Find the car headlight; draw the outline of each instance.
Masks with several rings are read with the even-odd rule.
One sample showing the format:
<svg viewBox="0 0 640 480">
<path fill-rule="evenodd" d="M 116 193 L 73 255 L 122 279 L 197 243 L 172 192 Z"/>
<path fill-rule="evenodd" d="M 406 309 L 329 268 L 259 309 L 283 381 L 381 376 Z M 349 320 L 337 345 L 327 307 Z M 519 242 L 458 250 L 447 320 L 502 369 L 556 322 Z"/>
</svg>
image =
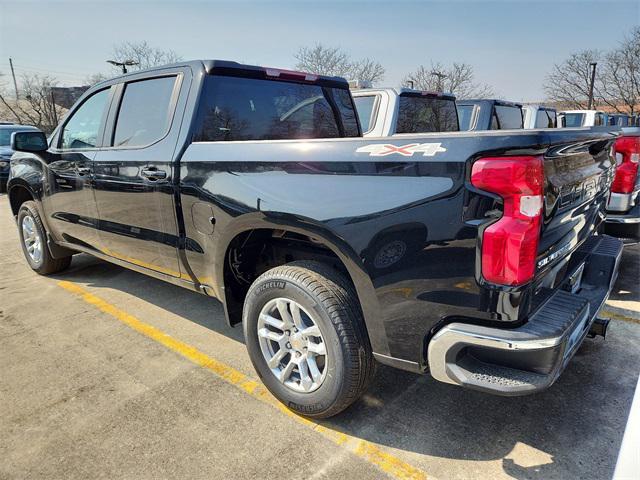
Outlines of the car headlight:
<svg viewBox="0 0 640 480">
<path fill-rule="evenodd" d="M 4 168 L 8 166 L 9 164 L 9 162 L 7 161 L 0 161 L 0 168 Z"/>
</svg>

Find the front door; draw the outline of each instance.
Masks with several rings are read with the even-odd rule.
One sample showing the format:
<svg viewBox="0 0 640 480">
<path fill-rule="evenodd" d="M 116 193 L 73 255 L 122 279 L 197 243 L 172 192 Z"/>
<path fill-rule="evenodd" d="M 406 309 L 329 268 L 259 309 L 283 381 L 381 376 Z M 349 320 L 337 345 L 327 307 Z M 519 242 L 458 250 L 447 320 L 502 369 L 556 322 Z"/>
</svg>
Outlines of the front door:
<svg viewBox="0 0 640 480">
<path fill-rule="evenodd" d="M 113 257 L 166 274 L 177 277 L 181 275 L 178 253 L 178 230 L 175 213 L 174 196 L 173 159 L 180 123 L 174 117 L 183 79 L 183 73 L 170 71 L 151 78 L 134 79 L 119 85 L 109 117 L 104 147 L 98 151 L 93 163 L 93 190 L 99 218 L 98 230 L 100 250 Z"/>
<path fill-rule="evenodd" d="M 112 93 L 112 89 L 108 87 L 91 95 L 72 111 L 66 121 L 52 140 L 48 166 L 46 171 L 50 178 L 45 183 L 49 191 L 43 197 L 43 207 L 51 233 L 56 240 L 70 243 L 89 248 L 95 248 L 97 243 L 97 214 L 91 190 L 91 169 L 94 158 L 101 142 Z"/>
</svg>

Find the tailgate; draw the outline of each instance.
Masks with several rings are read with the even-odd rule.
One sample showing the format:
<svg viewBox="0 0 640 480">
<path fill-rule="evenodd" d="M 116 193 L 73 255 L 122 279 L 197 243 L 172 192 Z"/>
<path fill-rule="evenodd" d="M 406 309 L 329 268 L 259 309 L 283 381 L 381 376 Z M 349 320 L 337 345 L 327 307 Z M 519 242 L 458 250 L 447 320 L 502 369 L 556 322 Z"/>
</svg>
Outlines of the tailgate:
<svg viewBox="0 0 640 480">
<path fill-rule="evenodd" d="M 586 129 L 560 129 L 556 132 L 548 132 L 549 147 L 544 157 L 545 191 L 543 222 L 539 244 L 537 262 L 537 279 L 539 280 L 561 263 L 580 245 L 596 231 L 603 220 L 610 187 L 615 171 L 615 160 L 612 155 L 612 145 L 619 132 L 606 128 L 597 127 Z"/>
</svg>

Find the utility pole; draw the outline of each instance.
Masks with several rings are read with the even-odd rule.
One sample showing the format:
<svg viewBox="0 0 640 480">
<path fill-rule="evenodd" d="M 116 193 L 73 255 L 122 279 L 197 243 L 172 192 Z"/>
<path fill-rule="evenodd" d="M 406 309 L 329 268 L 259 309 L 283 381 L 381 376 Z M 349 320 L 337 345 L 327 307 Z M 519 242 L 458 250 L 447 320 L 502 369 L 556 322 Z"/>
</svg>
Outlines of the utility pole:
<svg viewBox="0 0 640 480">
<path fill-rule="evenodd" d="M 431 72 L 431 75 L 436 76 L 438 80 L 437 81 L 437 91 L 442 92 L 444 87 L 443 86 L 443 79 L 447 77 L 447 75 L 441 72 L 435 70 Z"/>
<path fill-rule="evenodd" d="M 592 62 L 589 64 L 592 70 L 591 75 L 589 91 L 588 106 L 588 110 L 591 110 L 593 107 L 593 95 L 594 85 L 596 70 L 597 62 Z"/>
<path fill-rule="evenodd" d="M 115 66 L 121 67 L 122 69 L 122 73 L 125 74 L 127 73 L 127 66 L 131 66 L 138 65 L 139 63 L 132 60 L 125 60 L 122 62 L 120 62 L 112 60 L 107 60 L 107 63 L 109 63 Z"/>
<path fill-rule="evenodd" d="M 10 68 L 12 75 L 15 92 L 16 100 L 20 99 L 19 98 L 19 96 L 16 78 L 14 68 L 12 61 L 12 59 L 10 56 L 9 60 Z"/>
</svg>

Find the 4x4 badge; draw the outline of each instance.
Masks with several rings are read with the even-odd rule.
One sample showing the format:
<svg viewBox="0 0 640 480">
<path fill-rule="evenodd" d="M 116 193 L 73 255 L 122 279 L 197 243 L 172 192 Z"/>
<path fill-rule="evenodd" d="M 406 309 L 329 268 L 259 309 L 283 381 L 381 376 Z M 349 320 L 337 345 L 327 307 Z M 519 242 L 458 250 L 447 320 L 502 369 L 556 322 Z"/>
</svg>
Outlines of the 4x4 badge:
<svg viewBox="0 0 640 480">
<path fill-rule="evenodd" d="M 358 153 L 369 153 L 369 156 L 385 156 L 393 154 L 399 154 L 405 156 L 413 156 L 414 153 L 421 153 L 425 156 L 433 156 L 437 153 L 446 152 L 446 148 L 442 147 L 440 143 L 426 143 L 418 144 L 416 143 L 399 146 L 388 144 L 381 144 L 371 144 L 360 147 L 355 151 Z"/>
</svg>

